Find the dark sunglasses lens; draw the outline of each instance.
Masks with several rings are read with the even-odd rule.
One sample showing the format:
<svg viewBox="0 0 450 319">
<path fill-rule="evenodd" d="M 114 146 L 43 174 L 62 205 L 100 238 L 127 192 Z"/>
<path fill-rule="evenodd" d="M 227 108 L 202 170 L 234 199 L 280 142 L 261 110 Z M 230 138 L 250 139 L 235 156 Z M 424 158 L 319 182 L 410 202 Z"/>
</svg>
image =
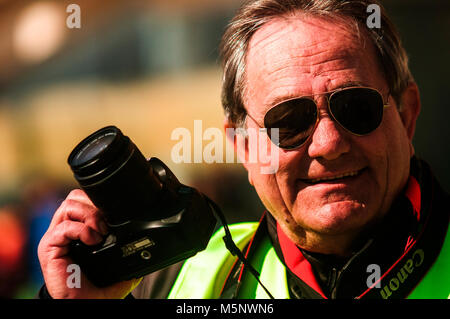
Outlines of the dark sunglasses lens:
<svg viewBox="0 0 450 319">
<path fill-rule="evenodd" d="M 381 123 L 383 115 L 383 99 L 378 91 L 368 88 L 353 88 L 337 92 L 330 97 L 330 109 L 333 116 L 338 123 L 346 129 L 354 134 L 363 135 L 367 134 L 375 130 Z"/>
<path fill-rule="evenodd" d="M 272 141 L 280 147 L 286 149 L 290 149 L 298 147 L 305 143 L 314 130 L 317 117 L 317 109 L 314 101 L 306 98 L 300 98 L 284 102 L 274 107 L 267 112 L 264 119 L 264 124 Z M 277 128 L 279 129 L 278 144 L 274 137 L 272 130 Z"/>
</svg>

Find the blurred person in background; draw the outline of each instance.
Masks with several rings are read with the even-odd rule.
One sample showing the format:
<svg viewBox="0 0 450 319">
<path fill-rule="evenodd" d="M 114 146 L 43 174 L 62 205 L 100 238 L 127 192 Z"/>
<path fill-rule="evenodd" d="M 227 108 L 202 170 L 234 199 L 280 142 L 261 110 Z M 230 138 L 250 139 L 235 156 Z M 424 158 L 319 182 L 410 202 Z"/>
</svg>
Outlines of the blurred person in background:
<svg viewBox="0 0 450 319">
<path fill-rule="evenodd" d="M 28 235 L 27 242 L 27 280 L 26 285 L 23 290 L 23 296 L 18 296 L 26 298 L 33 297 L 32 291 L 41 286 L 43 282 L 43 278 L 37 254 L 36 254 L 38 245 L 42 237 L 50 224 L 53 214 L 67 193 L 66 187 L 64 183 L 58 182 L 48 177 L 40 175 L 28 178 L 26 185 L 22 190 L 21 197 L 21 202 L 26 221 Z"/>
<path fill-rule="evenodd" d="M 26 178 L 26 182 L 19 193 L 14 195 L 15 199 L 7 199 L 0 211 L 0 297 L 7 298 L 32 298 L 37 290 L 44 282 L 37 254 L 37 248 L 40 240 L 49 226 L 54 212 L 67 193 L 67 187 L 63 184 L 41 175 Z"/>
<path fill-rule="evenodd" d="M 16 294 L 26 279 L 26 254 L 27 234 L 24 222 L 20 217 L 19 210 L 12 206 L 5 206 L 0 209 L 0 298 L 12 298 L 16 297 Z"/>
<path fill-rule="evenodd" d="M 279 169 L 273 174 L 261 174 L 262 163 L 244 163 L 249 179 L 267 210 L 259 223 L 230 226 L 232 234 L 239 235 L 238 245 L 244 247 L 250 263 L 259 270 L 261 283 L 257 282 L 245 266 L 228 252 L 219 235 L 213 236 L 207 249 L 193 258 L 138 280 L 123 282 L 104 288 L 95 287 L 83 276 L 80 289 L 66 287 L 67 267 L 72 261 L 68 253 L 68 243 L 78 239 L 89 245 L 99 243 L 108 231 L 102 215 L 82 190 L 73 190 L 57 210 L 50 226 L 39 245 L 39 256 L 45 282 L 39 294 L 40 298 L 264 298 L 271 296 L 277 298 L 448 298 L 450 291 L 448 272 L 449 263 L 448 212 L 449 195 L 441 188 L 426 162 L 416 157 L 412 141 L 421 106 L 418 88 L 409 70 L 407 57 L 395 28 L 378 1 L 298 0 L 256 0 L 246 2 L 227 29 L 222 44 L 224 75 L 222 102 L 226 113 L 226 128 L 267 128 L 264 141 L 279 158 Z M 381 27 L 368 27 L 368 7 L 375 4 L 381 9 Z M 245 158 L 256 145 L 247 144 L 240 158 Z M 279 137 L 272 133 L 279 129 Z"/>
</svg>

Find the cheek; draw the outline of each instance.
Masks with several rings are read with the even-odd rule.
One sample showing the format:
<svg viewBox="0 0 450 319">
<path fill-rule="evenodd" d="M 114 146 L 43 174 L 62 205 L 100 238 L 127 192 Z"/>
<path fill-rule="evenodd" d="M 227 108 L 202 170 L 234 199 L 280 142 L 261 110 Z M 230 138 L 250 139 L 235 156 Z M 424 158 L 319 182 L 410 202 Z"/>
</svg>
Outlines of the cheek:
<svg viewBox="0 0 450 319">
<path fill-rule="evenodd" d="M 409 173 L 409 163 L 411 155 L 410 148 L 410 142 L 405 129 L 398 113 L 394 108 L 388 112 L 385 112 L 385 118 L 382 125 L 376 132 L 373 139 L 370 142 L 372 146 L 371 148 L 366 148 L 367 152 L 372 151 L 375 157 L 385 158 L 386 164 L 387 182 L 391 185 L 395 185 L 399 183 L 399 179 L 404 179 Z"/>
<path fill-rule="evenodd" d="M 273 214 L 281 210 L 285 206 L 282 198 L 281 193 L 276 180 L 275 175 L 263 175 L 259 174 L 253 178 L 253 184 L 258 195 L 266 209 Z"/>
<path fill-rule="evenodd" d="M 379 202 L 377 206 L 381 213 L 386 211 L 403 187 L 409 175 L 410 151 L 410 143 L 402 122 L 397 112 L 386 112 L 382 125 L 373 133 L 365 137 L 356 138 L 354 145 L 367 161 L 370 167 L 371 176 L 376 187 L 375 192 L 369 196 Z"/>
<path fill-rule="evenodd" d="M 256 191 L 262 202 L 268 211 L 271 212 L 274 217 L 290 222 L 291 218 L 290 212 L 293 206 L 293 198 L 295 198 L 294 189 L 290 185 L 289 176 L 293 176 L 293 172 L 286 167 L 286 158 L 283 158 L 283 154 L 279 153 L 279 159 L 278 168 L 275 174 L 261 174 L 261 164 L 256 164 L 248 165 L 247 168 L 248 169 Z"/>
<path fill-rule="evenodd" d="M 385 143 L 387 163 L 387 185 L 388 183 L 387 195 L 388 199 L 391 199 L 399 193 L 405 184 L 409 175 L 410 167 L 410 160 L 412 155 L 411 150 L 411 143 L 398 113 L 396 111 L 390 113 L 389 119 L 391 120 L 386 123 L 385 136 Z"/>
</svg>

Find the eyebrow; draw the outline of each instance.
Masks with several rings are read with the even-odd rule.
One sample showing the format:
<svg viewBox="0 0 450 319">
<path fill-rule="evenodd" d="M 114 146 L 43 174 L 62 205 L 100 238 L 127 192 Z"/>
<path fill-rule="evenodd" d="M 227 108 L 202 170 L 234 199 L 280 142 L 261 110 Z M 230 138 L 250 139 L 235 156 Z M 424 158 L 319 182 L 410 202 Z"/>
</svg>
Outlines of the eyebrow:
<svg viewBox="0 0 450 319">
<path fill-rule="evenodd" d="M 344 88 L 353 87 L 366 87 L 370 86 L 362 82 L 358 81 L 348 81 L 343 84 L 338 86 L 334 89 L 330 91 L 329 92 Z M 325 91 L 324 93 L 326 93 Z"/>
<path fill-rule="evenodd" d="M 305 97 L 309 97 L 317 95 L 329 93 L 340 89 L 352 87 L 371 87 L 365 83 L 358 81 L 347 81 L 331 90 L 324 92 L 312 94 L 297 94 L 299 93 L 293 94 L 289 94 L 277 97 L 272 100 L 268 103 L 263 106 L 267 109 L 269 109 L 285 101 L 286 101 L 297 98 Z"/>
</svg>

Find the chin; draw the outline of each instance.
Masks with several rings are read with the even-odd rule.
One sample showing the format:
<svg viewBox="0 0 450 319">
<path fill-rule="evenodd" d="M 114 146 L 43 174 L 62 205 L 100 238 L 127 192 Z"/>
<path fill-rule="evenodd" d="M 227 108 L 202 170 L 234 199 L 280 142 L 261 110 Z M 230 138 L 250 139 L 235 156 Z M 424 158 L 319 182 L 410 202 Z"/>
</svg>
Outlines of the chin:
<svg viewBox="0 0 450 319">
<path fill-rule="evenodd" d="M 301 226 L 303 223 L 305 229 L 309 229 L 315 232 L 330 235 L 338 235 L 353 231 L 357 231 L 363 228 L 373 219 L 366 205 L 353 201 L 343 201 L 324 205 L 317 209 L 308 209 L 306 215 L 300 213 L 297 219 Z"/>
</svg>

